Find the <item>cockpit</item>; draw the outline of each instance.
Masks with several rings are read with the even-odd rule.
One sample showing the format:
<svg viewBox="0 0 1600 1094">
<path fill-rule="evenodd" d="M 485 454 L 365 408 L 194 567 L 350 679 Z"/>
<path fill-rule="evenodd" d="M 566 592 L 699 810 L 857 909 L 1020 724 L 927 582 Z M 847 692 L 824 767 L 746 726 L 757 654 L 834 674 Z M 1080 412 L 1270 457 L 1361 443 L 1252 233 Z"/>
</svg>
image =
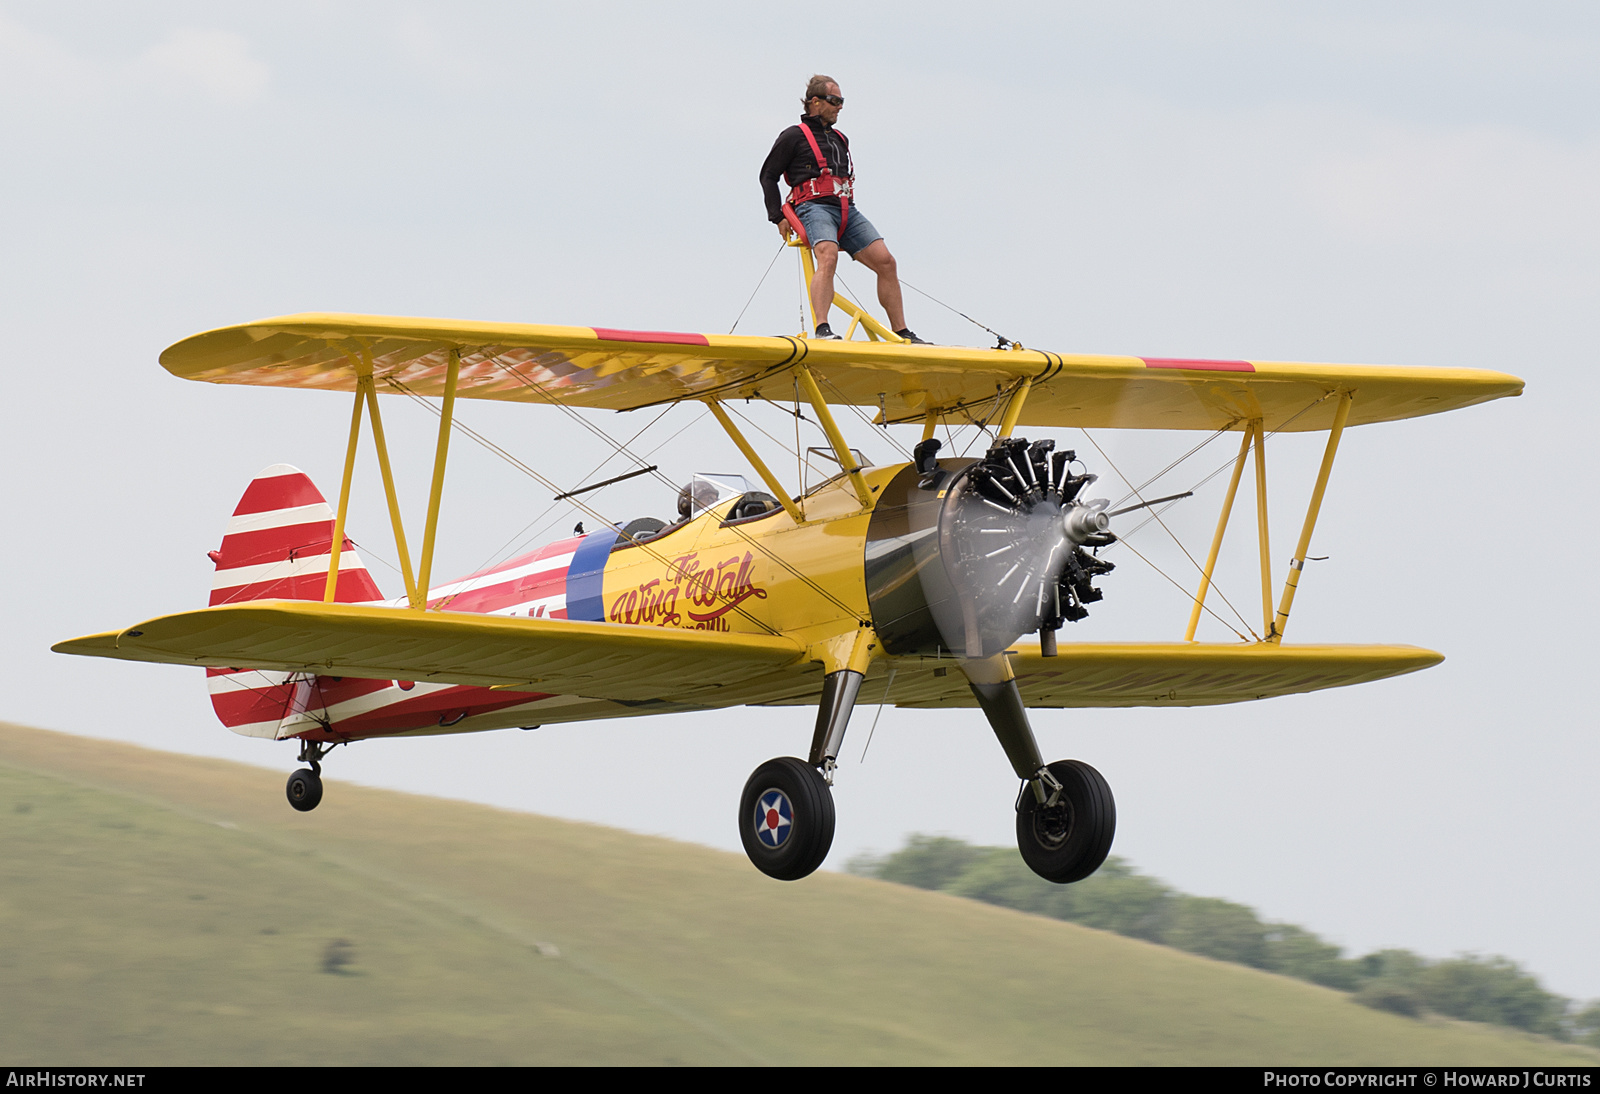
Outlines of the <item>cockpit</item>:
<svg viewBox="0 0 1600 1094">
<path fill-rule="evenodd" d="M 617 549 L 660 538 L 671 533 L 706 512 L 717 509 L 734 499 L 723 518 L 723 524 L 743 523 L 761 518 L 781 510 L 782 506 L 772 494 L 757 490 L 743 475 L 698 473 L 679 491 L 676 502 L 677 519 L 669 523 L 653 517 L 636 518 L 623 527 L 617 542 Z"/>
</svg>

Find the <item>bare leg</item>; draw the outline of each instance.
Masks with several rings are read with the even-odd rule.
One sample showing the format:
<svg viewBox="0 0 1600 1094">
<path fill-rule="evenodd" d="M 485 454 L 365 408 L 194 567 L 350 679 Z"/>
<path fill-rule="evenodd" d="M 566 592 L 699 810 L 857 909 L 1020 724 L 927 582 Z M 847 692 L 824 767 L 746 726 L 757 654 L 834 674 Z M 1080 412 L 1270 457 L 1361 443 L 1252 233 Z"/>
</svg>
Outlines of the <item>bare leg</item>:
<svg viewBox="0 0 1600 1094">
<path fill-rule="evenodd" d="M 839 250 L 837 243 L 829 241 L 822 241 L 814 245 L 813 252 L 816 268 L 811 282 L 810 298 L 817 326 L 827 323 L 834 297 L 834 282 Z"/>
<path fill-rule="evenodd" d="M 901 285 L 898 278 L 896 261 L 881 238 L 852 257 L 876 273 L 878 298 L 889 319 L 890 329 L 898 331 L 906 328 Z"/>
</svg>

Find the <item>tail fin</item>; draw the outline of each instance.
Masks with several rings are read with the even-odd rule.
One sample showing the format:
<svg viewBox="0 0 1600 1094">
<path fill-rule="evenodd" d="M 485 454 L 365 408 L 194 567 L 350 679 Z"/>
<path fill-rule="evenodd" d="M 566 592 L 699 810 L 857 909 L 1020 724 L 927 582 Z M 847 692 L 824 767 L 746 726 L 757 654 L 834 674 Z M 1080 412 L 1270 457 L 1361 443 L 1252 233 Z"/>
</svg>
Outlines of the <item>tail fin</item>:
<svg viewBox="0 0 1600 1094">
<path fill-rule="evenodd" d="M 209 553 L 216 566 L 210 598 L 212 606 L 267 598 L 321 601 L 325 594 L 334 520 L 330 506 L 307 475 L 290 465 L 278 464 L 261 471 L 248 487 L 233 514 L 219 549 Z M 240 735 L 280 739 L 317 726 L 305 717 L 309 705 L 314 705 L 314 680 L 306 674 L 211 668 L 206 671 L 215 712 L 226 727 Z M 346 603 L 379 601 L 383 596 L 348 538 L 343 539 L 334 600 Z M 388 685 L 372 681 L 377 689 Z"/>
<path fill-rule="evenodd" d="M 332 510 L 309 477 L 291 465 L 276 464 L 260 472 L 250 484 L 232 515 L 219 550 L 209 553 L 216 566 L 209 604 L 214 605 L 272 598 L 321 601 L 324 597 L 334 523 Z M 381 601 L 381 593 L 347 536 L 343 540 L 334 600 L 345 603 Z"/>
</svg>

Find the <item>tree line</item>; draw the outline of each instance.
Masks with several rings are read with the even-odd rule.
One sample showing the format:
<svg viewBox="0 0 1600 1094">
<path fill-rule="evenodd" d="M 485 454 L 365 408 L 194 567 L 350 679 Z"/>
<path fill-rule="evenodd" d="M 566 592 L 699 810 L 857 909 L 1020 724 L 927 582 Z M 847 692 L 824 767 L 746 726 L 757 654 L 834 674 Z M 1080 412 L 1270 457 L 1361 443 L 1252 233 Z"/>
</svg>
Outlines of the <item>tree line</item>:
<svg viewBox="0 0 1600 1094">
<path fill-rule="evenodd" d="M 1413 1018 L 1429 1013 L 1505 1026 L 1600 1047 L 1600 1000 L 1581 1008 L 1567 998 L 1545 990 L 1536 978 L 1506 957 L 1469 955 L 1435 961 L 1403 949 L 1385 949 L 1359 957 L 1346 957 L 1342 948 L 1297 925 L 1264 922 L 1252 908 L 1228 901 L 1185 894 L 1135 870 L 1127 861 L 1112 855 L 1090 879 L 1068 886 L 1051 885 L 1029 870 L 1014 848 L 974 846 L 952 838 L 912 835 L 904 847 L 886 856 L 859 856 L 846 866 L 851 873 L 956 895 L 1081 924 L 1292 977 L 1350 993 L 1356 1002 Z"/>
</svg>

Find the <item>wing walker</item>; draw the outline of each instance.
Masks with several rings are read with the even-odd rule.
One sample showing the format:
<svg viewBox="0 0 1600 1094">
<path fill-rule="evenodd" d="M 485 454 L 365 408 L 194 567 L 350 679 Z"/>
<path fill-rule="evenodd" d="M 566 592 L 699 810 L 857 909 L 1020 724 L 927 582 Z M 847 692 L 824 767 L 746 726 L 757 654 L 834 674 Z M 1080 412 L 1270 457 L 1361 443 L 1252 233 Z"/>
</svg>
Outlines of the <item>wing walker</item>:
<svg viewBox="0 0 1600 1094">
<path fill-rule="evenodd" d="M 204 667 L 218 718 L 236 734 L 298 742 L 301 762 L 286 790 L 295 809 L 313 810 L 322 796 L 321 763 L 332 746 L 386 736 L 464 732 L 754 704 L 818 708 L 807 756 L 772 759 L 753 772 L 738 805 L 740 836 L 753 864 L 775 879 L 801 879 L 823 863 L 834 833 L 834 767 L 858 700 L 912 709 L 978 707 L 1021 784 L 1015 806 L 1019 851 L 1033 870 L 1056 883 L 1087 878 L 1109 854 L 1116 822 L 1113 795 L 1098 771 L 1078 759 L 1045 763 L 1030 724 L 1030 709 L 1234 703 L 1378 680 L 1438 664 L 1440 653 L 1403 645 L 1291 645 L 1283 641 L 1334 459 L 1346 428 L 1437 413 L 1521 393 L 1517 377 L 1475 370 L 1058 354 L 1022 348 L 970 349 L 907 343 L 846 299 L 835 300 L 853 319 L 846 338 L 758 337 L 306 313 L 207 331 L 171 345 L 159 358 L 169 373 L 191 380 L 342 392 L 353 403 L 336 508 L 293 466 L 270 466 L 247 487 L 217 551 L 210 605 L 59 643 L 57 652 Z M 756 476 L 698 476 L 680 493 L 677 518 L 606 522 L 478 573 L 435 586 L 432 569 L 449 449 L 463 398 L 613 410 L 704 403 Z M 1167 498 L 1112 511 L 1075 453 L 1017 433 L 1084 427 L 1237 432 L 1239 446 L 1182 641 L 1076 644 L 1057 635 L 1099 601 L 1116 519 Z M 1254 464 L 1262 628 L 1242 642 L 1195 641 L 1236 496 Z M 826 436 L 835 474 L 809 489 L 785 487 L 739 428 L 737 402 L 762 398 L 805 405 Z M 1278 585 L 1271 562 L 1266 503 L 1266 438 L 1277 431 L 1327 431 L 1327 443 L 1291 561 Z M 380 395 L 423 399 L 440 414 L 421 550 L 412 561 L 385 439 Z M 376 450 L 405 596 L 386 601 L 345 530 L 363 428 Z M 922 424 L 910 461 L 871 467 L 840 431 L 835 408 L 863 408 L 877 425 Z M 943 453 L 940 425 L 984 425 L 991 443 L 969 459 Z"/>
</svg>

